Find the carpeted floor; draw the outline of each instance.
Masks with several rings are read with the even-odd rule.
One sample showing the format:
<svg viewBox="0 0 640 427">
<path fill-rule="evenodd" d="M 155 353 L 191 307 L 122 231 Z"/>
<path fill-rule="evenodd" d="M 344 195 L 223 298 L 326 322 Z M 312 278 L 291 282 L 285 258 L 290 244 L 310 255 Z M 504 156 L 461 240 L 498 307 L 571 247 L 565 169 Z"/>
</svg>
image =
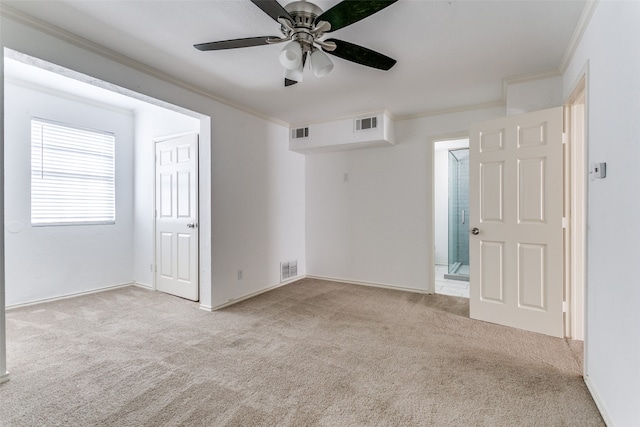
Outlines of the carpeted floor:
<svg viewBox="0 0 640 427">
<path fill-rule="evenodd" d="M 467 299 L 438 295 L 425 295 L 316 280 L 305 279 L 211 314 L 198 309 L 197 304 L 164 294 L 131 287 L 7 311 L 8 359 L 11 381 L 0 386 L 0 426 L 314 426 L 600 426 L 604 424 L 584 384 L 578 363 L 566 341 L 468 319 Z"/>
</svg>

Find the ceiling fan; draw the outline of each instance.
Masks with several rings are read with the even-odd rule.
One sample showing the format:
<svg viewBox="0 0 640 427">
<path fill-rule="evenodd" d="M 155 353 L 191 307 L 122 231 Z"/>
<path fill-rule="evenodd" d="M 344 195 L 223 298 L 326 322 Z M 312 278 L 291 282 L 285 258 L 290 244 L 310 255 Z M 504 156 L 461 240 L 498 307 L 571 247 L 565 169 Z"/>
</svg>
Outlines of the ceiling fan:
<svg viewBox="0 0 640 427">
<path fill-rule="evenodd" d="M 307 58 L 310 58 L 311 67 L 316 77 L 323 77 L 333 69 L 333 64 L 325 52 L 349 61 L 370 67 L 386 71 L 395 65 L 396 60 L 367 48 L 348 42 L 332 38 L 321 40 L 324 35 L 350 25 L 378 12 L 396 2 L 397 0 L 382 1 L 372 0 L 359 1 L 347 0 L 341 2 L 324 12 L 313 3 L 305 1 L 294 1 L 283 7 L 275 0 L 249 0 L 281 25 L 282 36 L 264 36 L 244 38 L 197 44 L 193 46 L 202 51 L 218 50 L 276 44 L 289 41 L 281 52 L 279 59 L 285 70 L 284 86 L 289 86 L 302 81 L 303 71 Z"/>
</svg>

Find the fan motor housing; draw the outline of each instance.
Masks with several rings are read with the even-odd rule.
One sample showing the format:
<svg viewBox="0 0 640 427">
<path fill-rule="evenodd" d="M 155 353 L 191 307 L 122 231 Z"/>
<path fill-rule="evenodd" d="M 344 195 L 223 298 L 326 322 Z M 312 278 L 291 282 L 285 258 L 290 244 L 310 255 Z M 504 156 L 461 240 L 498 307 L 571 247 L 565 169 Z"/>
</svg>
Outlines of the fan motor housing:
<svg viewBox="0 0 640 427">
<path fill-rule="evenodd" d="M 317 35 L 312 34 L 316 18 L 323 12 L 318 6 L 312 3 L 304 1 L 296 1 L 286 5 L 284 8 L 291 16 L 294 20 L 293 27 L 293 34 L 291 35 L 291 39 L 299 42 L 304 52 L 311 51 Z M 286 29 L 282 31 L 286 33 Z"/>
<path fill-rule="evenodd" d="M 316 17 L 323 13 L 322 9 L 316 5 L 312 3 L 304 1 L 296 1 L 286 5 L 284 8 L 295 20 L 294 25 L 296 27 L 301 27 L 310 29 L 312 28 Z"/>
</svg>

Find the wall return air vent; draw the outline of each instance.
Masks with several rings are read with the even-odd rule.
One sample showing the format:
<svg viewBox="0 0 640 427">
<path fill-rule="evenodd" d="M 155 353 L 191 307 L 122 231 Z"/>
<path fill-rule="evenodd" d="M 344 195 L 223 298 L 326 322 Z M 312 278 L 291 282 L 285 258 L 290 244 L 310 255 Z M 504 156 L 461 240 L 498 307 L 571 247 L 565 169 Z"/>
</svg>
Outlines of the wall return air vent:
<svg viewBox="0 0 640 427">
<path fill-rule="evenodd" d="M 297 266 L 297 260 L 290 261 L 285 261 L 281 262 L 281 282 L 283 282 L 298 275 Z"/>
<path fill-rule="evenodd" d="M 309 138 L 309 127 L 302 127 L 300 128 L 295 128 L 291 130 L 291 139 Z"/>
<path fill-rule="evenodd" d="M 375 117 L 371 117 L 355 119 L 355 129 L 356 131 L 360 131 L 372 129 L 376 129 L 377 127 L 377 117 L 373 116 Z"/>
</svg>

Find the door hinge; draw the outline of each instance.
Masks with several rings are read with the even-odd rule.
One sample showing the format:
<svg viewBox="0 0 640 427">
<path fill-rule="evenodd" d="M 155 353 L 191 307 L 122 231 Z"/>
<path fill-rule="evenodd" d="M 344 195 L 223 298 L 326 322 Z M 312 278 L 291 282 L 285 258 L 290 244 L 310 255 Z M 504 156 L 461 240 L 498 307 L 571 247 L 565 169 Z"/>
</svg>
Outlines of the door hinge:
<svg viewBox="0 0 640 427">
<path fill-rule="evenodd" d="M 568 133 L 564 132 L 562 134 L 562 142 L 563 144 L 567 144 L 569 140 L 569 136 Z"/>
<path fill-rule="evenodd" d="M 568 228 L 568 219 L 567 217 L 563 217 L 562 220 L 562 228 L 564 229 Z"/>
<path fill-rule="evenodd" d="M 567 301 L 563 301 L 563 303 L 562 307 L 563 313 L 567 313 L 568 311 L 568 305 Z"/>
</svg>

